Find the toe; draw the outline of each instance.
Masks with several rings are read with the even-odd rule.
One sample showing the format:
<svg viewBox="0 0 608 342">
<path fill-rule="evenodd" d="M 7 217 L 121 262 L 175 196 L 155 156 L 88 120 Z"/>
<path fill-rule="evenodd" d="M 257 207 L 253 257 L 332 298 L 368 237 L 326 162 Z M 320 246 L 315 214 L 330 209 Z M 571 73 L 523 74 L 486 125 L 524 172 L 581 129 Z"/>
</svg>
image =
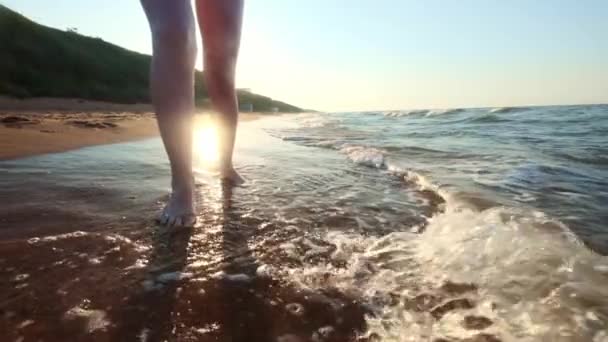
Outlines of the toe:
<svg viewBox="0 0 608 342">
<path fill-rule="evenodd" d="M 159 223 L 162 225 L 166 225 L 168 220 L 168 216 L 166 212 L 162 212 L 159 218 Z"/>
<path fill-rule="evenodd" d="M 192 214 L 185 216 L 183 221 L 184 227 L 193 227 L 196 223 L 197 219 L 196 215 Z"/>
<path fill-rule="evenodd" d="M 173 227 L 175 223 L 176 219 L 174 216 L 170 216 L 167 221 L 166 226 L 169 227 Z"/>
</svg>

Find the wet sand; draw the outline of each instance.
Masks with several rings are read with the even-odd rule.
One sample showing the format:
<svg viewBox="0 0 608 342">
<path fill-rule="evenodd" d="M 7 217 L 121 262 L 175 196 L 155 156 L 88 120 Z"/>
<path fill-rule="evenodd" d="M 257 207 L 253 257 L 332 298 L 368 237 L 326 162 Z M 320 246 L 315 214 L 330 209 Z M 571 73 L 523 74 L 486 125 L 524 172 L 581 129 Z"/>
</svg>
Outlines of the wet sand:
<svg viewBox="0 0 608 342">
<path fill-rule="evenodd" d="M 48 153 L 61 152 L 88 146 L 116 143 L 143 139 L 158 136 L 158 130 L 151 106 L 146 104 L 138 104 L 128 105 L 70 99 L 51 99 L 43 98 L 27 100 L 22 100 L 0 97 L 0 160 L 12 159 Z M 247 121 L 259 118 L 263 114 L 251 113 L 243 113 L 239 116 L 241 121 Z"/>
<path fill-rule="evenodd" d="M 170 232 L 158 227 L 151 218 L 164 198 L 139 198 L 135 201 L 112 191 L 98 189 L 93 197 L 85 194 L 93 188 L 84 188 L 80 194 L 51 189 L 65 199 L 73 202 L 85 200 L 97 206 L 95 214 L 83 212 L 66 219 L 63 209 L 44 208 L 46 225 L 55 227 L 54 234 L 26 239 L 4 239 L 0 241 L 0 327 L 7 341 L 335 341 L 354 341 L 364 328 L 365 305 L 339 291 L 322 292 L 303 289 L 282 281 L 268 264 L 285 260 L 284 256 L 263 254 L 269 247 L 262 235 L 277 228 L 257 219 L 245 217 L 232 203 L 232 192 L 228 189 L 200 189 L 202 197 L 211 198 L 218 196 L 218 202 L 200 212 L 200 225 L 193 229 Z M 128 208 L 132 214 L 121 221 L 103 220 L 103 213 L 114 206 Z M 37 225 L 32 220 L 19 224 L 25 228 Z"/>
</svg>

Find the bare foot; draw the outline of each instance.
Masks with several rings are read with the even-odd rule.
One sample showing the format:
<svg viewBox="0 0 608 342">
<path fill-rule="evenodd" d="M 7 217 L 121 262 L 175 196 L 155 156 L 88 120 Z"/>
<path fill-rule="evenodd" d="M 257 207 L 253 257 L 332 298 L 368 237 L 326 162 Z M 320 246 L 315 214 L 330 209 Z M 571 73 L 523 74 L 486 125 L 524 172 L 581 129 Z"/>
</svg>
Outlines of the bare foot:
<svg viewBox="0 0 608 342">
<path fill-rule="evenodd" d="M 236 171 L 233 167 L 230 167 L 223 171 L 220 171 L 220 179 L 224 182 L 231 184 L 229 185 L 237 186 L 243 184 L 245 181 Z"/>
<path fill-rule="evenodd" d="M 178 187 L 172 187 L 174 188 L 168 203 L 163 210 L 158 220 L 161 224 L 170 227 L 193 227 L 197 220 L 194 208 L 194 184 L 190 186 Z"/>
</svg>

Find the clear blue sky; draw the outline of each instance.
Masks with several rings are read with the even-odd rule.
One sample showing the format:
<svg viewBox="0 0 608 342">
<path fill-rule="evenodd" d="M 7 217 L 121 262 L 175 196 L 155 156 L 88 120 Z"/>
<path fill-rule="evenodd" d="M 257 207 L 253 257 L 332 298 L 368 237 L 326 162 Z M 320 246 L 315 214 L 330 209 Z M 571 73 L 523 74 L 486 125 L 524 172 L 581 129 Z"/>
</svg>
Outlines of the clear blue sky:
<svg viewBox="0 0 608 342">
<path fill-rule="evenodd" d="M 330 111 L 357 110 L 589 103 L 608 103 L 608 0 L 348 0 L 247 0 L 246 4 L 242 48 L 238 69 L 238 86 L 304 107 Z M 83 34 L 94 36 L 136 51 L 150 53 L 151 49 L 147 24 L 138 0 L 2 0 L 4 4 L 45 25 L 60 28 L 75 27 Z"/>
</svg>

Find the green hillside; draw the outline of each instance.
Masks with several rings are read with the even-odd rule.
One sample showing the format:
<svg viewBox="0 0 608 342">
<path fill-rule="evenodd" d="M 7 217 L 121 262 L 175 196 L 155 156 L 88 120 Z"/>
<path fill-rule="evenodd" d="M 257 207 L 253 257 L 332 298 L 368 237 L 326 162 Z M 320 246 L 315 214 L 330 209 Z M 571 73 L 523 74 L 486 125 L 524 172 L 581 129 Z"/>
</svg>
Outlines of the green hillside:
<svg viewBox="0 0 608 342">
<path fill-rule="evenodd" d="M 150 56 L 134 52 L 106 42 L 99 38 L 87 37 L 71 31 L 63 31 L 38 24 L 0 4 L 0 94 L 22 98 L 35 97 L 53 97 L 78 98 L 123 103 L 146 103 L 150 101 L 148 92 Z M 263 96 L 244 91 L 239 91 L 239 102 L 253 104 L 254 111 L 270 111 L 274 107 L 283 112 L 300 112 L 300 108 Z M 202 72 L 197 71 L 195 88 L 197 105 L 202 106 L 208 103 Z"/>
</svg>

